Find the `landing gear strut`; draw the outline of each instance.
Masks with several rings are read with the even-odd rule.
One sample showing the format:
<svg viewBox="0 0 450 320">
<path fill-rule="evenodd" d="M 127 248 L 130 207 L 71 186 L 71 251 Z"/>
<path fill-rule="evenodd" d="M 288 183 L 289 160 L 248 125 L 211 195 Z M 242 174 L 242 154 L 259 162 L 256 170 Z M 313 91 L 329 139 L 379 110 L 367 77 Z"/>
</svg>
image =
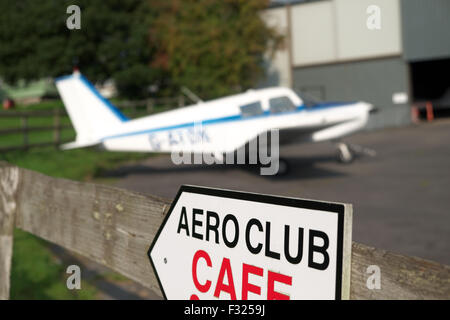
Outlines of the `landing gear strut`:
<svg viewBox="0 0 450 320">
<path fill-rule="evenodd" d="M 337 154 L 337 158 L 339 162 L 344 163 L 350 163 L 358 156 L 362 155 L 366 155 L 372 157 L 376 156 L 376 152 L 374 150 L 367 148 L 354 144 L 348 144 L 340 142 L 337 145 L 338 150 Z"/>
<path fill-rule="evenodd" d="M 350 148 L 347 144 L 343 143 L 338 143 L 337 158 L 339 162 L 344 163 L 350 163 L 354 160 L 355 156 Z"/>
</svg>

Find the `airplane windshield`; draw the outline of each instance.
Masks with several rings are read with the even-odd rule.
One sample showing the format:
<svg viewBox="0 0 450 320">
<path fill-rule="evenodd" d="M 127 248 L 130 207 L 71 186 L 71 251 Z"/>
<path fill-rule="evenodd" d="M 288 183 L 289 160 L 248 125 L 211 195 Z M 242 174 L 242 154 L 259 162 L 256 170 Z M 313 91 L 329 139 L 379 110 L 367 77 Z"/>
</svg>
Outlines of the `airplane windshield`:
<svg viewBox="0 0 450 320">
<path fill-rule="evenodd" d="M 286 96 L 279 96 L 281 97 L 277 97 L 269 99 L 269 105 L 271 114 L 272 113 L 280 113 L 285 112 L 292 111 L 296 109 L 296 107 L 292 101 Z"/>
<path fill-rule="evenodd" d="M 303 102 L 306 107 L 310 107 L 318 104 L 322 102 L 324 102 L 323 101 L 314 95 L 311 94 L 306 92 L 299 91 L 295 91 L 297 95 L 301 98 Z"/>
<path fill-rule="evenodd" d="M 255 116 L 263 114 L 263 111 L 260 101 L 256 102 L 240 106 L 242 116 L 246 117 L 251 116 Z"/>
</svg>

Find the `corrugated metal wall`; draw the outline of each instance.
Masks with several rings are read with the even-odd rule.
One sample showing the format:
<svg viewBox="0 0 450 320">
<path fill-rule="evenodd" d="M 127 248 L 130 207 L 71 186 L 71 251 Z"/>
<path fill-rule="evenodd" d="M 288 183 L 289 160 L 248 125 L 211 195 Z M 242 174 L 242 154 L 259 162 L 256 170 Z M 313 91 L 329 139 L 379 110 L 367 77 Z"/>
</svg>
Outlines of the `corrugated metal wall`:
<svg viewBox="0 0 450 320">
<path fill-rule="evenodd" d="M 402 0 L 401 5 L 404 55 L 406 60 L 412 61 L 425 60 L 450 57 L 450 0 Z"/>
<path fill-rule="evenodd" d="M 296 68 L 293 73 L 294 83 L 294 89 L 299 89 L 317 95 L 322 95 L 322 98 L 331 101 L 350 101 L 361 100 L 369 102 L 380 108 L 380 112 L 373 116 L 368 127 L 369 129 L 404 125 L 410 123 L 410 108 L 409 103 L 399 104 L 394 104 L 393 100 L 393 95 L 397 93 L 405 93 L 409 95 L 408 65 L 399 57 L 355 62 Z"/>
<path fill-rule="evenodd" d="M 387 56 L 399 55 L 402 53 L 401 38 L 400 6 L 398 0 L 334 0 L 336 20 L 336 43 L 338 50 L 338 60 L 345 60 L 375 58 Z M 370 29 L 367 22 L 371 20 L 371 16 L 375 15 L 373 8 L 378 9 L 380 21 L 379 29 Z"/>
<path fill-rule="evenodd" d="M 299 4 L 291 6 L 291 25 L 293 62 L 294 66 L 305 66 L 309 65 L 375 58 L 398 55 L 402 53 L 399 4 L 399 0 L 331 0 Z M 368 9 L 372 7 L 378 8 L 380 22 L 379 29 L 369 28 L 367 22 L 372 19 L 374 13 Z"/>
</svg>

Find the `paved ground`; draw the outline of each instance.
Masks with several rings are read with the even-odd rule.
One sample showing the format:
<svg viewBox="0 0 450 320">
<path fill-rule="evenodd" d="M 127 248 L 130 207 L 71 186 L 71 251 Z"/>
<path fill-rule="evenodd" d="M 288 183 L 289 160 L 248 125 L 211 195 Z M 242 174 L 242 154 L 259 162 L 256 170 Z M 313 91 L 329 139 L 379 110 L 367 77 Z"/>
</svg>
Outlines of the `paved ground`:
<svg viewBox="0 0 450 320">
<path fill-rule="evenodd" d="M 190 184 L 272 194 L 352 203 L 354 207 L 354 218 L 353 239 L 359 242 L 404 254 L 418 256 L 450 265 L 450 121 L 443 120 L 432 124 L 422 124 L 418 126 L 358 134 L 348 138 L 347 141 L 375 149 L 378 155 L 374 158 L 364 157 L 349 165 L 343 165 L 335 162 L 335 149 L 328 143 L 289 146 L 282 149 L 281 154 L 291 162 L 292 170 L 289 175 L 282 177 L 273 177 L 261 176 L 256 172 L 232 166 L 176 166 L 171 163 L 170 156 L 151 157 L 137 166 L 124 166 L 108 175 L 120 178 L 116 184 L 122 188 L 173 198 L 181 184 Z"/>
</svg>

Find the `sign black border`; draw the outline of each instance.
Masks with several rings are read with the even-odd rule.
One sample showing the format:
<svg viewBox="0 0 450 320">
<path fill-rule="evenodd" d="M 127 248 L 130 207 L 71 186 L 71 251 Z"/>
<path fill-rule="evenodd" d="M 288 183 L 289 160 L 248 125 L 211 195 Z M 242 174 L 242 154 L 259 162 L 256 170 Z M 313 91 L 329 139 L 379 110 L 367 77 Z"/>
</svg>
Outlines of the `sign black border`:
<svg viewBox="0 0 450 320">
<path fill-rule="evenodd" d="M 319 201 L 262 194 L 222 189 L 204 187 L 189 185 L 182 185 L 178 191 L 176 196 L 172 202 L 170 208 L 165 217 L 147 252 L 151 265 L 153 269 L 163 296 L 167 300 L 165 292 L 153 261 L 151 257 L 151 252 L 167 222 L 174 208 L 183 192 L 214 196 L 225 198 L 250 201 L 292 207 L 333 212 L 338 213 L 338 230 L 337 253 L 336 273 L 335 300 L 342 300 L 343 255 L 344 227 L 345 204 L 323 202 Z"/>
</svg>

